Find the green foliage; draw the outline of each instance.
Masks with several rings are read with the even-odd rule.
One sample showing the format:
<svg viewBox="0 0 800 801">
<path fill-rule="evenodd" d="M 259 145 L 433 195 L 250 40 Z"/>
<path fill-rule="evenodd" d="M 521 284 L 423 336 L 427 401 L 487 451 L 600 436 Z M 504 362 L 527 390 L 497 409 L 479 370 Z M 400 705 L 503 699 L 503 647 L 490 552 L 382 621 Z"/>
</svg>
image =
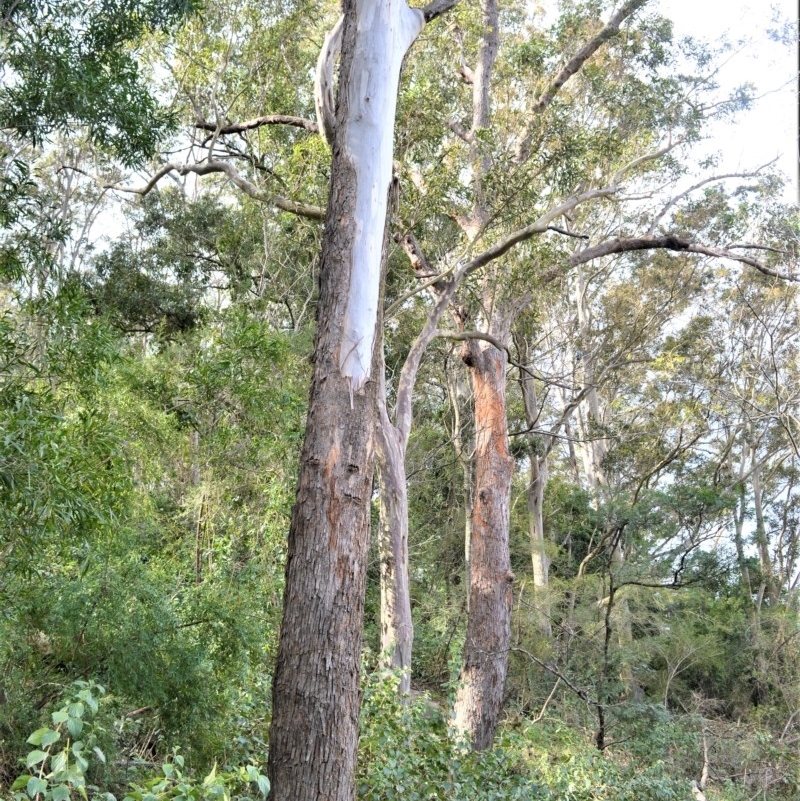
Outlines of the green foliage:
<svg viewBox="0 0 800 801">
<path fill-rule="evenodd" d="M 4 15 L 0 42 L 3 48 L 3 67 L 9 77 L 0 92 L 0 116 L 3 126 L 39 145 L 52 131 L 64 131 L 74 124 L 86 126 L 93 141 L 101 148 L 108 148 L 128 166 L 139 164 L 154 153 L 164 134 L 174 127 L 174 119 L 160 105 L 140 75 L 134 48 L 146 31 L 169 28 L 198 6 L 194 0 L 146 1 L 133 3 L 111 0 L 93 3 L 40 0 L 24 0 L 12 4 Z"/>
<path fill-rule="evenodd" d="M 104 688 L 91 682 L 79 681 L 72 686 L 73 694 L 62 707 L 52 713 L 50 726 L 42 726 L 30 735 L 26 742 L 35 747 L 24 759 L 26 772 L 18 776 L 10 786 L 11 796 L 15 801 L 66 801 L 77 794 L 86 799 L 93 788 L 87 785 L 91 760 L 106 764 L 106 756 L 97 744 L 99 731 L 94 719 L 98 712 L 100 701 L 105 692 Z M 98 799 L 108 797 L 105 793 L 98 795 L 92 792 L 92 797 Z"/>
<path fill-rule="evenodd" d="M 511 801 L 515 799 L 544 799 L 548 797 L 541 786 L 526 771 L 519 742 L 510 736 L 495 750 L 482 755 L 468 750 L 449 736 L 445 716 L 439 705 L 423 695 L 403 701 L 396 696 L 397 678 L 390 673 L 378 672 L 365 679 L 359 752 L 358 798 L 364 801 L 390 801 L 395 798 L 422 801 L 445 799 L 452 801 Z"/>
<path fill-rule="evenodd" d="M 191 338 L 151 354 L 128 346 L 102 319 L 92 314 L 76 283 L 60 294 L 20 309 L 6 311 L 1 329 L 6 360 L 0 402 L 4 443 L 0 458 L 0 541 L 2 548 L 0 659 L 2 677 L 0 776 L 6 774 L 40 706 L 76 677 L 94 676 L 109 688 L 121 728 L 106 751 L 151 756 L 179 740 L 196 766 L 208 765 L 221 754 L 258 758 L 269 705 L 268 681 L 263 672 L 274 651 L 283 575 L 284 538 L 292 496 L 294 468 L 304 412 L 302 373 L 296 348 L 306 348 L 236 308 Z M 132 708 L 146 711 L 127 719 Z"/>
<path fill-rule="evenodd" d="M 77 681 L 72 688 L 73 694 L 65 704 L 50 715 L 51 724 L 39 728 L 29 736 L 26 743 L 35 747 L 24 759 L 26 772 L 19 775 L 10 785 L 11 798 L 17 801 L 67 801 L 77 795 L 88 801 L 113 801 L 114 795 L 90 783 L 96 772 L 95 765 L 107 765 L 106 755 L 96 743 L 103 732 L 96 719 L 105 692 L 104 688 L 91 682 Z M 184 757 L 174 748 L 170 758 L 161 763 L 159 776 L 147 776 L 132 784 L 124 797 L 125 801 L 251 801 L 266 797 L 269 791 L 269 781 L 254 764 L 218 772 L 215 764 L 210 773 L 200 780 L 186 773 Z"/>
<path fill-rule="evenodd" d="M 216 763 L 210 773 L 200 780 L 186 774 L 184 758 L 175 748 L 172 756 L 161 765 L 162 775 L 149 778 L 140 783 L 133 783 L 130 790 L 125 794 L 123 801 L 256 801 L 267 797 L 270 788 L 269 781 L 256 766 L 249 764 L 234 770 L 217 771 Z"/>
</svg>

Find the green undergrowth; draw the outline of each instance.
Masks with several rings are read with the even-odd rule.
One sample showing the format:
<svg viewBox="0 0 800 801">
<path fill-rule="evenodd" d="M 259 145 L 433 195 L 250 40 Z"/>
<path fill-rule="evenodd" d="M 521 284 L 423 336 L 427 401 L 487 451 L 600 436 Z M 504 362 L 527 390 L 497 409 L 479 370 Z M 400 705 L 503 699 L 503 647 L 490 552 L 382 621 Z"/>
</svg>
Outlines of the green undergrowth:
<svg viewBox="0 0 800 801">
<path fill-rule="evenodd" d="M 600 752 L 593 743 L 592 731 L 573 724 L 574 709 L 564 702 L 536 720 L 510 714 L 498 731 L 492 751 L 474 753 L 452 736 L 447 705 L 416 691 L 403 700 L 396 693 L 397 675 L 377 669 L 364 678 L 357 786 L 357 801 L 656 801 L 682 801 L 691 797 L 691 780 L 700 776 L 704 731 L 716 769 L 704 791 L 708 801 L 745 801 L 750 795 L 720 772 L 725 764 L 736 765 L 758 777 L 758 761 L 782 759 L 788 778 L 796 758 L 760 730 L 736 724 L 734 733 L 698 716 L 673 714 L 643 703 L 617 726 L 616 739 Z M 175 745 L 150 761 L 123 754 L 124 732 L 114 714 L 114 698 L 95 682 L 78 681 L 46 711 L 17 756 L 18 772 L 0 792 L 3 801 L 190 801 L 258 801 L 267 797 L 270 785 L 265 775 L 266 748 L 232 748 L 237 756 L 205 766 L 188 758 Z M 767 800 L 792 797 L 787 777 L 760 795 Z"/>
</svg>

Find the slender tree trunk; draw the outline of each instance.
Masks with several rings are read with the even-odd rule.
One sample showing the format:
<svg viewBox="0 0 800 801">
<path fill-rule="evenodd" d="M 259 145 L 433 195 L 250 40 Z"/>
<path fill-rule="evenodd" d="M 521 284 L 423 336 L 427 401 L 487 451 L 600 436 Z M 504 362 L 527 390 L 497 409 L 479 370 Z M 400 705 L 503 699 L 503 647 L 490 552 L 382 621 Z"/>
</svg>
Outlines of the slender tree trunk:
<svg viewBox="0 0 800 801">
<path fill-rule="evenodd" d="M 382 375 L 378 401 L 377 453 L 380 502 L 379 550 L 381 569 L 381 606 L 380 617 L 382 658 L 386 665 L 401 672 L 398 690 L 401 695 L 409 693 L 413 637 L 408 566 L 408 499 L 405 466 L 405 443 L 400 431 L 390 422 L 386 406 L 384 381 Z"/>
<path fill-rule="evenodd" d="M 387 200 L 390 181 L 395 108 L 402 58 L 424 24 L 422 12 L 387 0 L 346 0 L 339 95 L 334 136 L 331 186 L 322 251 L 318 317 L 306 434 L 301 455 L 299 483 L 289 535 L 282 625 L 273 686 L 273 706 L 269 745 L 270 801 L 353 801 L 360 699 L 359 678 L 376 413 L 376 382 L 370 379 L 381 361 L 374 355 L 381 295 L 381 270 Z"/>
<path fill-rule="evenodd" d="M 758 549 L 761 569 L 767 595 L 771 606 L 775 607 L 779 601 L 779 595 L 774 576 L 773 566 L 769 548 L 769 542 L 764 517 L 763 491 L 761 478 L 762 466 L 758 461 L 755 447 L 751 447 L 751 480 L 753 491 L 753 500 L 756 524 L 755 536 Z"/>
<path fill-rule="evenodd" d="M 547 456 L 539 454 L 537 436 L 532 432 L 528 433 L 529 444 L 530 480 L 527 491 L 527 501 L 529 516 L 529 529 L 534 586 L 534 595 L 537 625 L 541 634 L 548 639 L 552 638 L 551 612 L 549 593 L 549 569 L 550 561 L 546 551 L 544 532 L 543 505 L 544 493 L 548 479 Z M 537 419 L 538 407 L 532 376 L 526 373 L 520 378 L 527 428 L 533 428 Z M 529 362 L 526 343 L 522 361 Z"/>
<path fill-rule="evenodd" d="M 471 370 L 474 392 L 476 442 L 475 481 L 469 585 L 470 607 L 459 686 L 455 706 L 455 732 L 466 738 L 475 750 L 485 750 L 491 746 L 501 710 L 510 644 L 513 575 L 510 569 L 509 540 L 509 510 L 513 461 L 508 451 L 505 390 L 505 354 L 491 346 L 480 348 L 474 339 L 465 346 L 464 361 Z"/>
<path fill-rule="evenodd" d="M 463 368 L 460 372 L 448 363 L 447 374 L 448 391 L 453 412 L 453 424 L 451 436 L 456 457 L 460 467 L 461 477 L 460 485 L 465 514 L 464 545 L 465 573 L 469 577 L 471 557 L 470 552 L 472 536 L 473 480 L 473 436 L 470 413 L 462 416 L 462 407 L 469 408 L 468 392 L 465 388 L 469 383 L 463 380 Z M 469 583 L 467 582 L 466 604 L 469 611 Z"/>
<path fill-rule="evenodd" d="M 527 497 L 529 516 L 529 527 L 537 623 L 540 632 L 547 640 L 552 638 L 551 608 L 549 592 L 549 572 L 550 560 L 546 551 L 544 531 L 543 508 L 544 492 L 547 482 L 547 461 L 534 454 L 530 454 L 530 481 L 527 492 Z"/>
</svg>

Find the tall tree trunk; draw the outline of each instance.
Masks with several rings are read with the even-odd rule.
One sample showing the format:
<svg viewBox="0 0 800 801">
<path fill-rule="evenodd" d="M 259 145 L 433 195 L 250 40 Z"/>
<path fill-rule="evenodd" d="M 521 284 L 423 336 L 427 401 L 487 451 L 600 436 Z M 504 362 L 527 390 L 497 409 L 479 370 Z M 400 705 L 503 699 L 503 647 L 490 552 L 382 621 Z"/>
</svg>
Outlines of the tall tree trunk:
<svg viewBox="0 0 800 801">
<path fill-rule="evenodd" d="M 398 690 L 401 695 L 409 693 L 413 636 L 408 565 L 408 501 L 405 464 L 405 442 L 399 429 L 391 423 L 386 406 L 385 383 L 381 375 L 378 399 L 377 453 L 380 500 L 379 550 L 381 569 L 381 600 L 380 621 L 382 658 L 389 667 L 401 671 Z"/>
<path fill-rule="evenodd" d="M 534 431 L 529 431 L 528 436 L 529 445 L 530 479 L 527 491 L 527 501 L 529 516 L 529 529 L 534 586 L 534 596 L 537 626 L 541 634 L 548 639 L 552 639 L 552 629 L 549 590 L 549 570 L 550 560 L 546 551 L 544 532 L 543 506 L 544 494 L 548 478 L 547 454 L 539 452 L 544 450 Z M 533 377 L 528 373 L 523 373 L 520 378 L 527 428 L 533 429 L 538 415 L 538 407 Z M 523 362 L 529 363 L 528 345 L 524 343 Z"/>
<path fill-rule="evenodd" d="M 467 343 L 463 358 L 471 372 L 474 394 L 476 443 L 474 496 L 469 584 L 470 608 L 461 672 L 455 706 L 455 732 L 466 738 L 475 750 L 485 750 L 491 746 L 501 710 L 510 644 L 513 575 L 510 569 L 509 538 L 509 511 L 513 460 L 508 451 L 505 388 L 505 354 L 492 346 L 482 348 L 473 340 Z"/>
<path fill-rule="evenodd" d="M 339 95 L 334 139 L 331 186 L 322 251 L 318 317 L 306 434 L 301 455 L 299 483 L 289 536 L 282 625 L 273 686 L 273 707 L 269 746 L 270 801 L 353 801 L 358 735 L 360 658 L 376 413 L 376 382 L 369 378 L 380 362 L 374 355 L 382 281 L 381 270 L 387 201 L 391 175 L 393 129 L 400 68 L 405 53 L 424 25 L 423 12 L 386 0 L 346 0 Z"/>
<path fill-rule="evenodd" d="M 769 548 L 769 540 L 765 525 L 762 480 L 762 466 L 758 461 L 755 447 L 751 446 L 750 450 L 751 456 L 751 480 L 753 491 L 753 500 L 756 524 L 755 537 L 758 550 L 762 576 L 766 592 L 771 606 L 775 607 L 779 601 L 779 594 L 775 580 L 772 560 Z"/>
</svg>

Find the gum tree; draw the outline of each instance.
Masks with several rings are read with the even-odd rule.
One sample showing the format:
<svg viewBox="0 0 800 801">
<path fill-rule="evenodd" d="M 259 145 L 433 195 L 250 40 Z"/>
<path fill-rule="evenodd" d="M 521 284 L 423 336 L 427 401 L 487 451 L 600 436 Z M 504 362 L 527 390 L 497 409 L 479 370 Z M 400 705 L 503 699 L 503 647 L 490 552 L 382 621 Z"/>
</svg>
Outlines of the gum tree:
<svg viewBox="0 0 800 801">
<path fill-rule="evenodd" d="M 375 347 L 380 319 L 381 283 L 387 202 L 391 183 L 395 111 L 401 66 L 407 51 L 427 22 L 455 3 L 441 1 L 423 10 L 396 3 L 347 0 L 341 30 L 341 65 L 335 117 L 330 114 L 328 54 L 321 54 L 320 84 L 323 128 L 333 128 L 331 184 L 322 250 L 320 293 L 307 426 L 301 458 L 299 484 L 289 537 L 284 613 L 273 687 L 273 714 L 270 735 L 269 771 L 273 801 L 327 798 L 346 801 L 354 796 L 355 763 L 358 737 L 359 680 L 376 412 L 376 371 L 381 363 Z M 325 45 L 332 48 L 339 34 L 335 28 Z"/>
</svg>

